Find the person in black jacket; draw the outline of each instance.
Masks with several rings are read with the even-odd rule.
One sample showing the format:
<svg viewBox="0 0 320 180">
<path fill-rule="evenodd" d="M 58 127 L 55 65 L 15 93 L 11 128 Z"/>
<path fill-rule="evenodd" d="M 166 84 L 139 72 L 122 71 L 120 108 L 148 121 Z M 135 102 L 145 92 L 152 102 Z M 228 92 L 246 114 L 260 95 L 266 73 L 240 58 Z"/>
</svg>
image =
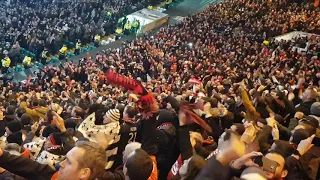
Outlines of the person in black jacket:
<svg viewBox="0 0 320 180">
<path fill-rule="evenodd" d="M 156 155 L 158 151 L 158 148 L 156 142 L 156 123 L 159 117 L 159 107 L 152 94 L 144 94 L 140 98 L 140 102 L 139 111 L 142 115 L 141 126 L 141 148 L 135 150 L 129 154 L 127 159 L 124 163 L 124 172 L 126 179 L 135 180 L 158 180 L 158 172 Z"/>
<path fill-rule="evenodd" d="M 140 138 L 138 134 L 138 125 L 136 120 L 135 119 L 137 112 L 136 108 L 135 108 L 131 106 L 126 106 L 123 113 L 123 121 L 124 121 L 120 126 L 120 141 L 117 143 L 111 145 L 111 146 L 118 147 L 118 151 L 113 165 L 113 169 L 117 168 L 118 167 L 123 164 L 122 160 L 122 156 L 123 152 L 125 149 L 126 145 L 132 142 L 139 142 L 140 140 Z"/>
<path fill-rule="evenodd" d="M 127 161 L 123 163 L 125 163 L 124 170 L 126 178 L 133 180 L 154 180 L 158 179 L 158 172 L 157 164 L 155 156 L 158 150 L 155 141 L 156 136 L 155 133 L 155 129 L 157 113 L 155 113 L 150 117 L 141 121 L 142 135 L 142 141 L 141 139 L 142 144 L 141 148 L 137 149 L 129 154 Z"/>
</svg>

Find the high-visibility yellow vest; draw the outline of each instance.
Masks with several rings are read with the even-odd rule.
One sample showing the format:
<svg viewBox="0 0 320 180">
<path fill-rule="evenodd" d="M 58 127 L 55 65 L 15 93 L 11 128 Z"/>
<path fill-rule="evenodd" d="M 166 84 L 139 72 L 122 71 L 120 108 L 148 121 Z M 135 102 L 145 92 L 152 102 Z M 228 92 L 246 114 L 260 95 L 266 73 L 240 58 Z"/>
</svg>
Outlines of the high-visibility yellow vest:
<svg viewBox="0 0 320 180">
<path fill-rule="evenodd" d="M 98 35 L 97 34 L 94 38 L 94 40 L 99 41 L 100 41 L 101 37 Z"/>
<path fill-rule="evenodd" d="M 79 49 L 80 49 L 81 45 L 81 44 L 82 43 L 78 42 L 76 43 L 76 47 L 74 48 Z"/>
<path fill-rule="evenodd" d="M 11 63 L 11 62 L 10 58 L 7 57 L 1 60 L 3 68 L 4 67 L 9 67 Z"/>
<path fill-rule="evenodd" d="M 107 15 L 110 16 L 112 15 L 112 12 L 108 11 L 110 12 L 107 12 Z"/>
<path fill-rule="evenodd" d="M 117 34 L 121 35 L 123 32 L 122 28 L 117 28 L 116 31 Z"/>
<path fill-rule="evenodd" d="M 136 21 L 134 21 L 132 25 L 134 28 L 138 27 L 138 22 Z"/>
<path fill-rule="evenodd" d="M 27 56 L 25 56 L 23 62 L 25 64 L 30 65 L 31 63 L 31 57 Z"/>
<path fill-rule="evenodd" d="M 67 50 L 67 48 L 68 47 L 64 46 L 58 51 L 62 54 L 65 54 Z"/>
<path fill-rule="evenodd" d="M 148 6 L 148 9 L 151 10 L 153 9 L 153 6 L 149 5 L 151 6 Z"/>
<path fill-rule="evenodd" d="M 125 25 L 125 29 L 128 30 L 132 27 L 131 26 L 130 23 L 126 23 Z"/>
</svg>

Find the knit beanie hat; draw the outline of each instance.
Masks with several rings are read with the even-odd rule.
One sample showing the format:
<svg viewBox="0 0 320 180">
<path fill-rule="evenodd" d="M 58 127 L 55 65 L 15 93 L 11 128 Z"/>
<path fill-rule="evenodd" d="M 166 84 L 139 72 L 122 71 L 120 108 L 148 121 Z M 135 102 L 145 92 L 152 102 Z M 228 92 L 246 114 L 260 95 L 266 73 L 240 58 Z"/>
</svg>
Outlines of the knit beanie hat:
<svg viewBox="0 0 320 180">
<path fill-rule="evenodd" d="M 117 109 L 111 109 L 106 112 L 106 116 L 111 120 L 111 122 L 119 121 L 120 119 L 120 111 Z"/>
<path fill-rule="evenodd" d="M 43 137 L 47 137 L 51 134 L 57 131 L 55 129 L 53 126 L 50 125 L 46 127 L 43 129 L 42 135 Z"/>
<path fill-rule="evenodd" d="M 49 139 L 52 144 L 52 145 L 56 146 L 57 145 L 62 145 L 61 133 L 56 132 L 54 133 L 53 133 L 49 135 Z"/>
<path fill-rule="evenodd" d="M 313 115 L 320 116 L 320 102 L 316 102 L 314 103 L 313 103 L 310 109 L 310 113 Z"/>
<path fill-rule="evenodd" d="M 7 139 L 6 139 L 8 143 L 15 143 L 21 146 L 22 144 L 22 132 L 20 131 L 13 133 L 8 136 Z"/>
<path fill-rule="evenodd" d="M 14 121 L 10 121 L 7 125 L 8 129 L 13 133 L 20 131 L 22 129 L 22 125 L 20 121 L 18 120 L 12 120 Z"/>
</svg>

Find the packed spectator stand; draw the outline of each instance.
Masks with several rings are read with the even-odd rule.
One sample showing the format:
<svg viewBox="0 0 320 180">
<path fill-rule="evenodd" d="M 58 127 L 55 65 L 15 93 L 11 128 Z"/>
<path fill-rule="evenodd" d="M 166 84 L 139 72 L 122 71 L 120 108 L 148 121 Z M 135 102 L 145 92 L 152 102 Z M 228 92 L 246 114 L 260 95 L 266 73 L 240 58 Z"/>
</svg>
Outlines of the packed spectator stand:
<svg viewBox="0 0 320 180">
<path fill-rule="evenodd" d="M 63 66 L 45 67 L 34 77 L 29 77 L 26 83 L 6 81 L 3 86 L 1 98 L 0 125 L 1 145 L 0 156 L 1 178 L 40 180 L 54 179 L 65 180 L 112 180 L 166 180 L 183 179 L 187 180 L 232 179 L 258 180 L 262 179 L 275 180 L 318 180 L 320 176 L 319 168 L 320 156 L 319 128 L 320 120 L 320 62 L 320 15 L 320 9 L 310 2 L 295 3 L 284 1 L 227 1 L 209 6 L 203 11 L 187 17 L 180 23 L 161 28 L 155 35 L 146 36 L 130 42 L 124 42 L 121 49 L 109 49 L 99 52 L 94 58 L 89 55 L 75 63 L 68 62 Z M 308 37 L 297 37 L 288 41 L 277 41 L 274 37 L 292 31 L 300 31 L 314 34 Z M 307 52 L 298 52 L 296 46 L 304 47 L 308 44 Z"/>
<path fill-rule="evenodd" d="M 44 50 L 47 57 L 59 54 L 59 50 L 65 45 L 69 49 L 75 48 L 78 41 L 84 46 L 93 42 L 96 36 L 104 37 L 114 33 L 117 27 L 119 19 L 133 12 L 149 6 L 157 5 L 164 1 L 154 0 L 120 0 L 112 1 L 92 0 L 88 1 L 56 0 L 9 0 L 0 2 L 1 17 L 0 24 L 0 61 L 7 56 L 11 60 L 10 67 L 14 67 L 21 64 L 32 64 L 27 62 L 23 61 L 25 56 L 32 58 L 32 63 L 39 62 L 45 65 L 46 61 L 42 61 Z"/>
</svg>

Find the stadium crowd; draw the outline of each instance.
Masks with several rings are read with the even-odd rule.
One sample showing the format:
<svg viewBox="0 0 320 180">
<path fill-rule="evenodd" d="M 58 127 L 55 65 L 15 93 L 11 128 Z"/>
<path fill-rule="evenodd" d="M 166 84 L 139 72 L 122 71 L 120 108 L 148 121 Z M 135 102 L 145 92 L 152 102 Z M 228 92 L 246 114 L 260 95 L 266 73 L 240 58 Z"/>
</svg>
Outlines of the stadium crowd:
<svg viewBox="0 0 320 180">
<path fill-rule="evenodd" d="M 106 36 L 113 33 L 117 27 L 118 19 L 126 15 L 149 5 L 154 5 L 162 2 L 157 0 L 124 0 L 110 1 L 94 0 L 90 1 L 52 0 L 33 0 L 29 1 L 23 0 L 9 0 L 0 2 L 1 17 L 0 24 L 0 45 L 1 49 L 0 58 L 3 59 L 7 54 L 11 61 L 11 65 L 15 66 L 18 63 L 22 63 L 23 57 L 20 57 L 20 48 L 23 48 L 36 55 L 35 59 L 39 59 L 44 49 L 47 48 L 48 52 L 53 55 L 58 53 L 60 48 L 65 44 L 80 42 L 83 44 L 92 43 L 96 35 L 102 36 Z"/>
<path fill-rule="evenodd" d="M 177 179 L 192 180 L 220 179 L 273 180 L 296 180 L 319 179 L 320 145 L 319 139 L 320 107 L 319 95 L 320 75 L 320 38 L 315 35 L 308 37 L 297 37 L 293 40 L 285 41 L 277 41 L 272 37 L 295 30 L 318 34 L 320 30 L 320 11 L 308 3 L 296 4 L 285 1 L 267 2 L 227 2 L 210 5 L 202 12 L 186 17 L 184 21 L 176 25 L 163 28 L 155 35 L 146 36 L 131 42 L 123 42 L 123 47 L 119 49 L 108 49 L 97 54 L 93 59 L 90 55 L 76 63 L 68 62 L 64 65 L 43 68 L 34 78 L 29 78 L 24 85 L 19 82 L 4 82 L 1 98 L 0 125 L 1 145 L 0 156 L 1 178 L 41 180 L 53 179 L 70 180 L 92 180 L 96 179 L 133 180 Z M 296 47 L 303 47 L 308 46 L 306 52 L 300 52 Z"/>
</svg>

